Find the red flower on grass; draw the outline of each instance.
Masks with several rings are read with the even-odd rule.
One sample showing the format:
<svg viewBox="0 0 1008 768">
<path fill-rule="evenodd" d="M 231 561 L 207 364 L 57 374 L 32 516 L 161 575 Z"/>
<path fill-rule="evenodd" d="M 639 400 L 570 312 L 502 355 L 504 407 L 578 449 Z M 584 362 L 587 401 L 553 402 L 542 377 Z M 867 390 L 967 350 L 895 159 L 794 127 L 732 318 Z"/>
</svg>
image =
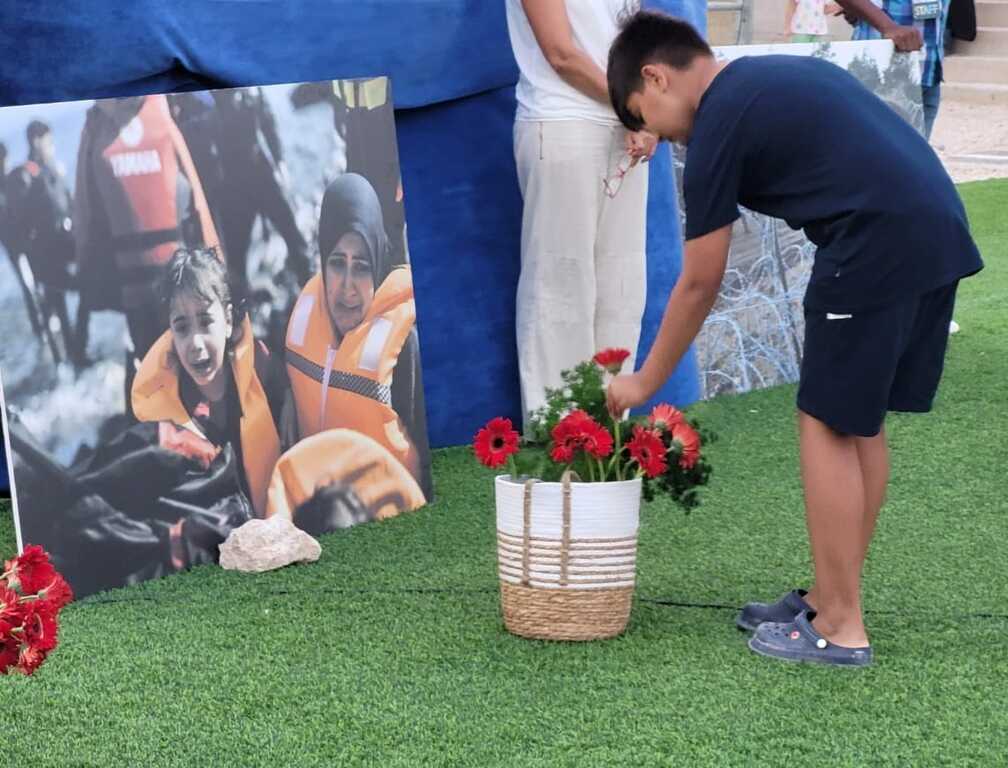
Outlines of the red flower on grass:
<svg viewBox="0 0 1008 768">
<path fill-rule="evenodd" d="M 42 547 L 37 545 L 28 545 L 20 555 L 12 560 L 6 561 L 4 569 L 8 576 L 9 586 L 19 591 L 24 595 L 34 594 L 52 582 L 56 576 L 56 572 L 49 560 L 48 555 Z"/>
<path fill-rule="evenodd" d="M 610 433 L 583 410 L 575 410 L 562 419 L 554 428 L 551 434 L 555 445 L 550 454 L 553 461 L 560 463 L 568 463 L 572 462 L 578 450 L 584 450 L 595 458 L 603 458 L 611 454 L 613 447 L 613 439 Z"/>
<path fill-rule="evenodd" d="M 697 432 L 687 423 L 684 421 L 673 426 L 671 435 L 673 443 L 678 443 L 681 451 L 678 465 L 684 469 L 692 469 L 700 458 L 700 438 Z"/>
<path fill-rule="evenodd" d="M 650 479 L 661 475 L 667 470 L 666 449 L 660 437 L 654 430 L 635 425 L 633 429 L 633 436 L 626 446 L 632 458 Z"/>
<path fill-rule="evenodd" d="M 34 601 L 26 604 L 20 640 L 24 643 L 44 653 L 56 648 L 58 626 L 54 609 L 46 603 L 39 601 Z"/>
<path fill-rule="evenodd" d="M 497 416 L 489 422 L 485 427 L 479 430 L 474 439 L 473 448 L 479 461 L 487 467 L 496 468 L 507 462 L 507 458 L 518 451 L 519 434 L 513 428 L 511 420 Z"/>
<path fill-rule="evenodd" d="M 15 639 L 11 633 L 12 626 L 6 622 L 0 620 L 0 674 L 5 674 L 9 669 L 17 663 L 20 647 L 20 643 Z"/>
<path fill-rule="evenodd" d="M 593 358 L 594 362 L 612 374 L 619 374 L 625 361 L 630 355 L 630 351 L 622 348 L 608 348 L 597 353 Z"/>
<path fill-rule="evenodd" d="M 649 418 L 650 423 L 655 427 L 662 430 L 672 430 L 674 426 L 685 422 L 685 418 L 681 411 L 670 405 L 663 403 L 654 407 Z"/>
<path fill-rule="evenodd" d="M 47 653 L 38 648 L 30 645 L 21 645 L 17 661 L 16 669 L 26 675 L 31 675 L 42 663 L 45 659 Z"/>
<path fill-rule="evenodd" d="M 57 573 L 53 581 L 38 593 L 41 600 L 49 604 L 57 612 L 75 599 L 72 590 L 62 576 Z"/>
<path fill-rule="evenodd" d="M 0 622 L 6 622 L 15 625 L 19 625 L 23 611 L 19 603 L 19 595 L 12 590 L 0 585 Z"/>
</svg>

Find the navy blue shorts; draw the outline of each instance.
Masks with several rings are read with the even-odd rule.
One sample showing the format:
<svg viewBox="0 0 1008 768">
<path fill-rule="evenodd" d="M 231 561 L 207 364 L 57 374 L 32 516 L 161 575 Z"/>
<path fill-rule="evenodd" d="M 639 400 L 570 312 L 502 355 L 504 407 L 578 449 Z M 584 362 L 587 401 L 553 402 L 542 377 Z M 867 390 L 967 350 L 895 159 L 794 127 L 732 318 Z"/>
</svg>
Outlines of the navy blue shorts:
<svg viewBox="0 0 1008 768">
<path fill-rule="evenodd" d="M 958 282 L 893 305 L 853 314 L 835 314 L 805 309 L 805 342 L 797 400 L 798 408 L 840 433 L 868 437 L 878 434 L 888 411 L 927 412 L 931 409 L 942 372 Z"/>
</svg>

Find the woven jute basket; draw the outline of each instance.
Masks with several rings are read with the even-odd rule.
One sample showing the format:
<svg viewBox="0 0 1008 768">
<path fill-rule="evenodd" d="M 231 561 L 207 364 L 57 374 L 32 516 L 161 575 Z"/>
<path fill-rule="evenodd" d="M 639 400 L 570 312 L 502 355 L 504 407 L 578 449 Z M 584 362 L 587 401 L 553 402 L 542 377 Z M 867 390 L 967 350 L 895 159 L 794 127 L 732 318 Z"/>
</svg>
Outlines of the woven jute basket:
<svg viewBox="0 0 1008 768">
<path fill-rule="evenodd" d="M 537 639 L 581 641 L 613 637 L 624 632 L 630 614 L 635 583 L 641 480 L 595 483 L 573 482 L 569 472 L 560 482 L 516 481 L 507 476 L 496 477 L 497 540 L 502 612 L 506 628 L 515 635 Z"/>
</svg>

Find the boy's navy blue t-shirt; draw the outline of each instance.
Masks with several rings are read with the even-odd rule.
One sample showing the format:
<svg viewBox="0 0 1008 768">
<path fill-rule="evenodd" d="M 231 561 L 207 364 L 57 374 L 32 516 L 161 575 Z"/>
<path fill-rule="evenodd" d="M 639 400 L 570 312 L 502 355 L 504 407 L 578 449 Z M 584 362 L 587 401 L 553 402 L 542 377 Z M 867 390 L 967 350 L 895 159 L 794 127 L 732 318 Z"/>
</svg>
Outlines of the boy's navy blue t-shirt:
<svg viewBox="0 0 1008 768">
<path fill-rule="evenodd" d="M 879 306 L 927 292 L 978 271 L 984 266 L 970 234 L 965 209 L 951 180 L 926 140 L 893 110 L 844 70 L 824 60 L 790 55 L 744 57 L 728 64 L 714 79 L 701 100 L 687 148 L 684 188 L 687 241 L 715 231 L 739 218 L 738 205 L 784 220 L 794 229 L 802 228 L 818 249 L 804 303 L 808 308 L 847 312 Z"/>
</svg>

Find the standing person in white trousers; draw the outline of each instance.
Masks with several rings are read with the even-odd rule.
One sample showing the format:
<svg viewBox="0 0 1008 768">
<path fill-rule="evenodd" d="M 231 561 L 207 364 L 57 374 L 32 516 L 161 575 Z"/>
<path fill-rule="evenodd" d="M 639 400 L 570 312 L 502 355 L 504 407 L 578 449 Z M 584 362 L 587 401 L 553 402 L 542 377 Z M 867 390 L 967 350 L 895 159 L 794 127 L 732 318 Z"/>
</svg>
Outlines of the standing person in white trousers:
<svg viewBox="0 0 1008 768">
<path fill-rule="evenodd" d="M 656 137 L 646 132 L 626 133 L 610 106 L 605 70 L 609 47 L 617 35 L 621 13 L 634 11 L 637 3 L 626 0 L 506 0 L 509 34 L 521 75 L 516 91 L 518 104 L 514 134 L 514 150 L 524 204 L 516 329 L 524 419 L 545 403 L 544 388 L 561 386 L 560 372 L 592 357 L 600 349 L 614 346 L 629 349 L 632 355 L 623 370 L 632 371 L 646 297 L 645 220 L 648 174 L 637 162 L 650 159 L 656 149 Z"/>
</svg>

